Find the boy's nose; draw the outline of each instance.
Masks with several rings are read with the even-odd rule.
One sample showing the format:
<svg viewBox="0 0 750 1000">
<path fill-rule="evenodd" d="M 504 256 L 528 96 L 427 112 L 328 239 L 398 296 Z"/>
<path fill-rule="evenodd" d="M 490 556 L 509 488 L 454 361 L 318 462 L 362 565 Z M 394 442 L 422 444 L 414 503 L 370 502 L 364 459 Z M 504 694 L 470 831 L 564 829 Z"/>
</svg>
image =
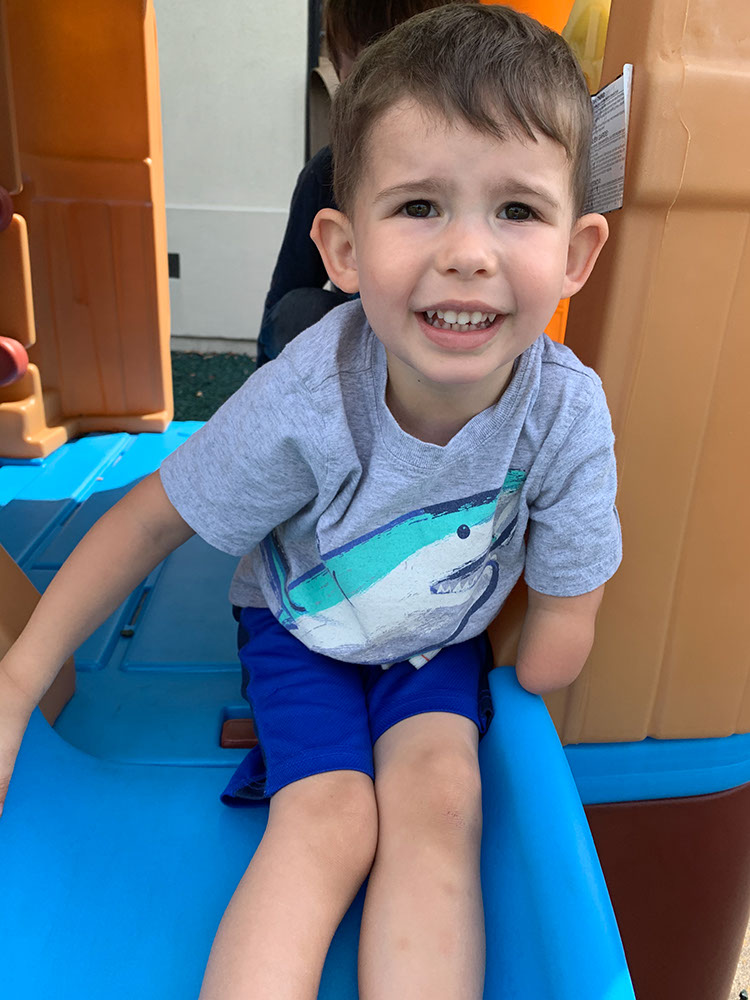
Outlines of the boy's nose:
<svg viewBox="0 0 750 1000">
<path fill-rule="evenodd" d="M 483 226 L 468 224 L 457 224 L 446 228 L 437 261 L 438 269 L 442 272 L 464 278 L 469 278 L 479 275 L 491 276 L 497 269 L 497 262 L 489 234 Z"/>
</svg>

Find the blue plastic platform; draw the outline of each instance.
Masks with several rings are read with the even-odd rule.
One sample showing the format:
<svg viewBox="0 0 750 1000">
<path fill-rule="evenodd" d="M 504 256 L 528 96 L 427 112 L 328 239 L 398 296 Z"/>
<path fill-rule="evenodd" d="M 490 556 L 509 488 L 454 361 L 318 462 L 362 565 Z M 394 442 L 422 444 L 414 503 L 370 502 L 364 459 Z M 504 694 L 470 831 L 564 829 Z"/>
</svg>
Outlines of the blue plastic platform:
<svg viewBox="0 0 750 1000">
<path fill-rule="evenodd" d="M 126 764 L 98 759 L 74 749 L 54 732 L 36 712 L 24 741 L 0 826 L 0 963 L 3 995 L 14 1000 L 186 1000 L 196 997 L 213 936 L 226 904 L 262 834 L 267 814 L 265 805 L 229 810 L 217 801 L 227 773 L 221 768 Z M 544 703 L 521 689 L 511 668 L 501 668 L 490 676 L 496 716 L 479 750 L 484 792 L 482 871 L 487 933 L 486 1000 L 529 1000 L 533 997 L 553 997 L 557 1000 L 635 1000 L 609 900 L 575 785 Z M 327 959 L 319 996 L 323 1000 L 356 1000 L 356 955 L 362 896 L 361 892 L 336 934 Z"/>
<path fill-rule="evenodd" d="M 76 653 L 77 693 L 58 719 L 56 730 L 73 745 L 105 759 L 124 762 L 218 765 L 237 764 L 244 752 L 219 748 L 219 736 L 224 719 L 248 713 L 239 693 L 239 677 L 234 624 L 226 592 L 236 561 L 195 537 L 161 564 Z M 174 422 L 164 434 L 95 434 L 64 445 L 45 460 L 23 463 L 0 460 L 0 540 L 41 592 L 89 527 L 139 480 L 157 468 L 162 460 L 201 424 Z"/>
</svg>

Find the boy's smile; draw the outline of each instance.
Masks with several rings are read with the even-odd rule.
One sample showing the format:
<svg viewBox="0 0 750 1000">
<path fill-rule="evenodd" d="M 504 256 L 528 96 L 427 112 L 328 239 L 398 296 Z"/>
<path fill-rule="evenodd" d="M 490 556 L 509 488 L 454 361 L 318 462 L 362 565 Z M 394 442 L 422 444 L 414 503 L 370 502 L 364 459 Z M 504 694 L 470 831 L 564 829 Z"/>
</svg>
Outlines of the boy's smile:
<svg viewBox="0 0 750 1000">
<path fill-rule="evenodd" d="M 331 278 L 347 291 L 359 290 L 368 321 L 387 352 L 389 377 L 388 402 L 400 423 L 418 426 L 422 418 L 450 411 L 459 425 L 496 402 L 508 382 L 514 361 L 543 331 L 560 300 L 582 286 L 606 236 L 606 223 L 597 215 L 574 220 L 570 165 L 563 147 L 546 136 L 520 137 L 509 128 L 505 140 L 479 132 L 462 122 L 452 123 L 430 116 L 413 103 L 404 101 L 391 108 L 375 123 L 368 138 L 367 167 L 360 180 L 350 218 L 341 216 L 346 234 L 343 268 Z"/>
<path fill-rule="evenodd" d="M 473 301 L 443 303 L 427 310 L 417 311 L 417 318 L 425 327 L 424 332 L 427 338 L 440 347 L 450 350 L 465 350 L 478 348 L 489 341 L 504 318 L 483 303 Z"/>
</svg>

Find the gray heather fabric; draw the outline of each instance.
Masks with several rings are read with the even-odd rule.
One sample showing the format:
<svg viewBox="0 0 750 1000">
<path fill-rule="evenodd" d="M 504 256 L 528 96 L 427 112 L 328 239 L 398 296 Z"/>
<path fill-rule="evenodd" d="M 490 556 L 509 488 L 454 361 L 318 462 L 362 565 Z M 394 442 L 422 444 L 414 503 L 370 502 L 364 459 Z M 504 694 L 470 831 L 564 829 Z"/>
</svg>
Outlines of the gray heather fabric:
<svg viewBox="0 0 750 1000">
<path fill-rule="evenodd" d="M 529 586 L 549 595 L 575 596 L 595 589 L 615 572 L 621 557 L 620 531 L 615 506 L 616 475 L 611 424 L 600 380 L 567 349 L 542 336 L 520 357 L 513 379 L 497 404 L 477 415 L 444 447 L 419 441 L 402 431 L 385 405 L 386 365 L 384 349 L 371 331 L 358 301 L 341 305 L 293 341 L 277 360 L 264 366 L 202 427 L 161 465 L 161 478 L 171 502 L 197 533 L 220 550 L 242 556 L 229 595 L 237 605 L 266 606 L 308 647 L 339 659 L 370 665 L 407 659 L 474 636 L 488 626 L 523 570 Z"/>
</svg>

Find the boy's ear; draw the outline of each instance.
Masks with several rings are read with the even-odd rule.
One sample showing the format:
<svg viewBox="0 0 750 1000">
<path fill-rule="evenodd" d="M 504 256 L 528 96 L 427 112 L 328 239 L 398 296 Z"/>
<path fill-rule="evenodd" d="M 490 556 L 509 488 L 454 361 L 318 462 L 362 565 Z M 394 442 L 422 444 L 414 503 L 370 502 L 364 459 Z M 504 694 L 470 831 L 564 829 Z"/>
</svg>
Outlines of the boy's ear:
<svg viewBox="0 0 750 1000">
<path fill-rule="evenodd" d="M 582 288 L 590 274 L 609 233 L 607 222 L 602 215 L 591 213 L 583 216 L 576 221 L 571 232 L 568 254 L 567 265 L 562 297 L 569 297 Z"/>
<path fill-rule="evenodd" d="M 344 292 L 351 293 L 359 291 L 358 274 L 352 227 L 349 218 L 341 212 L 330 208 L 324 208 L 319 211 L 314 219 L 310 235 L 319 251 L 329 277 L 334 284 Z"/>
</svg>

